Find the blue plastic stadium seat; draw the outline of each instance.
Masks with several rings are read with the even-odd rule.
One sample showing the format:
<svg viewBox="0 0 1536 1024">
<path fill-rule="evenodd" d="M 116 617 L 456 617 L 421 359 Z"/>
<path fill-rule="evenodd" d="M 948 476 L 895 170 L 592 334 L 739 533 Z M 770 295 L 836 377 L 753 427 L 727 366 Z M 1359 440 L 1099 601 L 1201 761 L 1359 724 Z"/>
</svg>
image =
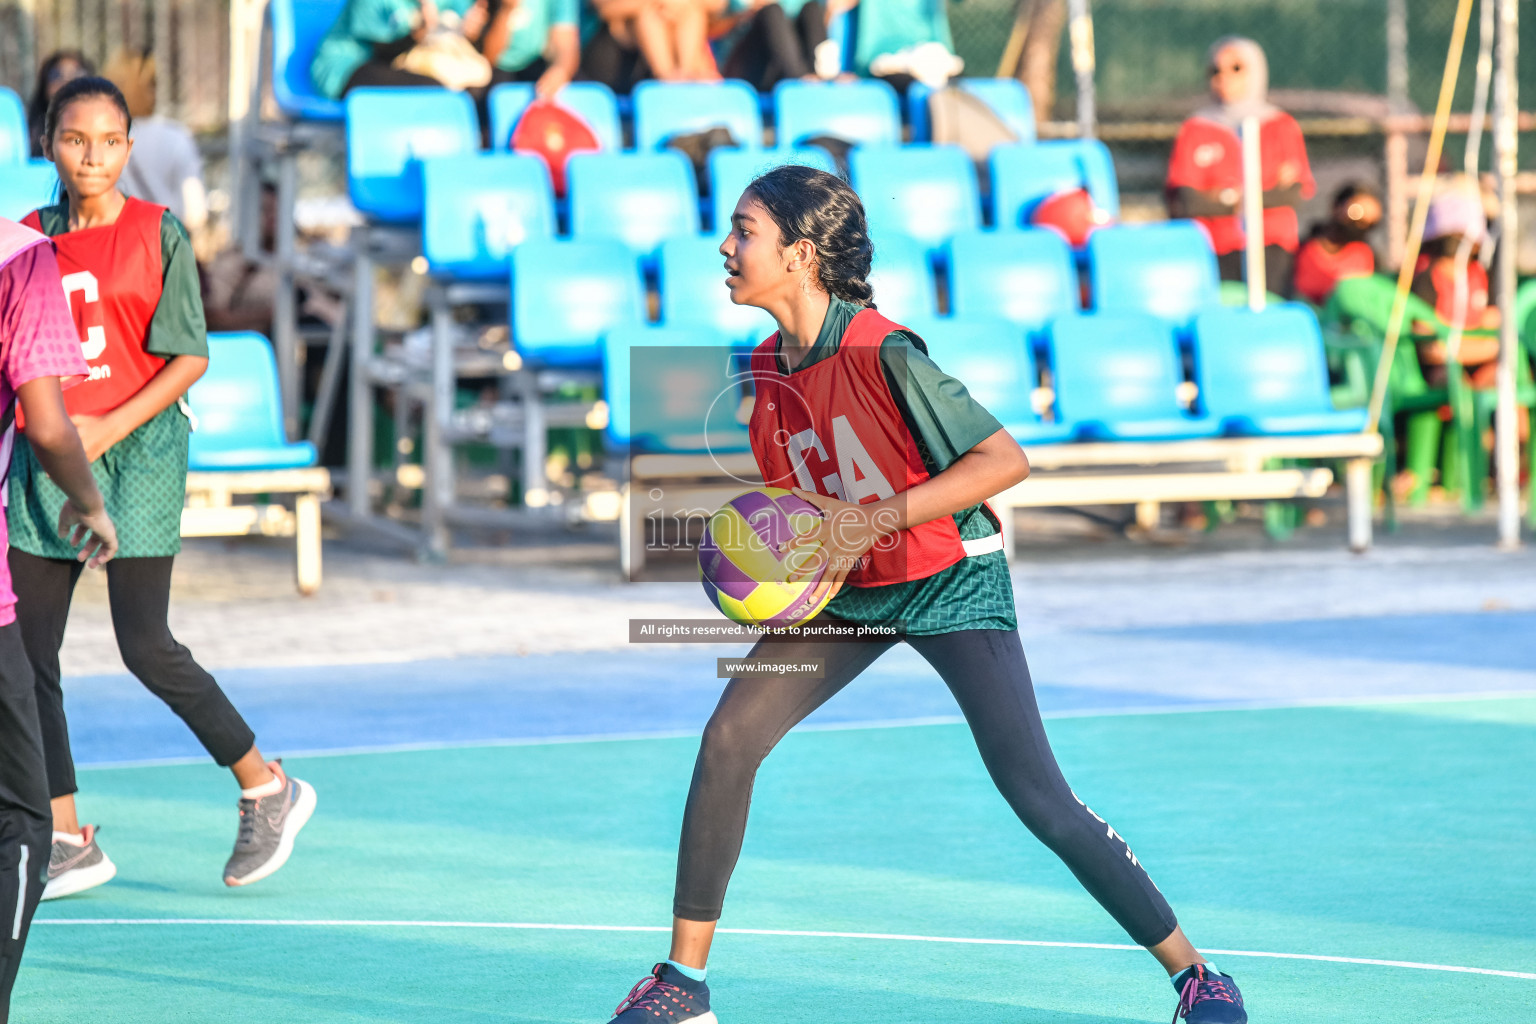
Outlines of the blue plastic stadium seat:
<svg viewBox="0 0 1536 1024">
<path fill-rule="evenodd" d="M 40 160 L 28 160 L 17 164 L 0 164 L 0 216 L 19 221 L 34 209 L 53 204 L 57 200 L 59 183 L 55 168 L 51 162 Z"/>
<path fill-rule="evenodd" d="M 741 389 L 733 375 L 739 371 L 730 342 L 708 328 L 634 325 L 609 331 L 603 341 L 604 393 L 609 407 L 608 440 L 618 446 L 648 452 L 738 452 L 749 450 L 748 429 L 736 418 L 741 406 Z M 650 347 L 664 350 L 636 357 L 635 350 Z"/>
<path fill-rule="evenodd" d="M 957 317 L 998 317 L 1033 331 L 1041 330 L 1050 319 L 1080 310 L 1080 287 L 1070 247 L 1058 234 L 1041 228 L 1016 231 L 992 232 L 973 231 L 957 235 L 949 244 L 950 310 Z"/>
<path fill-rule="evenodd" d="M 1206 233 L 1192 221 L 1172 221 L 1157 224 L 1103 228 L 1090 235 L 1087 247 L 1094 306 L 1100 312 L 1149 312 L 1181 328 L 1199 311 L 1219 304 L 1220 287 L 1216 256 Z"/>
<path fill-rule="evenodd" d="M 1180 409 L 1176 395 L 1181 379 L 1178 351 L 1169 325 L 1151 315 L 1126 313 L 1057 318 L 1049 328 L 1056 406 L 1063 421 L 1078 424 L 1078 437 L 1085 440 L 1169 440 L 1216 436 L 1221 430 L 1220 420 L 1189 417 Z"/>
<path fill-rule="evenodd" d="M 704 131 L 717 126 L 727 128 L 740 146 L 751 149 L 762 147 L 763 127 L 758 94 L 747 82 L 734 80 L 712 83 L 688 82 L 666 82 L 647 80 L 636 85 L 632 92 L 636 149 L 643 152 L 663 147 L 672 136 Z"/>
<path fill-rule="evenodd" d="M 1315 314 L 1303 303 L 1283 303 L 1257 313 L 1245 308 L 1223 307 L 1198 314 L 1194 327 L 1197 374 L 1206 415 L 1221 422 L 1226 433 L 1238 436 L 1349 433 L 1365 429 L 1367 409 L 1336 410 L 1332 405 L 1323 339 Z"/>
<path fill-rule="evenodd" d="M 346 134 L 349 192 L 354 206 L 363 213 L 386 223 L 411 223 L 420 219 L 423 208 L 421 161 L 429 157 L 473 155 L 478 149 L 480 134 L 473 101 L 464 93 L 432 88 L 356 88 L 346 96 Z"/>
<path fill-rule="evenodd" d="M 860 145 L 898 145 L 901 141 L 901 122 L 896 91 L 884 80 L 867 79 L 848 83 L 813 83 L 796 80 L 781 81 L 774 89 L 777 146 L 798 145 L 809 137 L 821 135 L 835 136 Z"/>
<path fill-rule="evenodd" d="M 774 167 L 786 164 L 803 164 L 835 174 L 836 168 L 830 155 L 819 147 L 804 147 L 761 150 L 718 148 L 709 153 L 709 163 L 713 217 L 712 226 L 714 233 L 722 236 L 730 229 L 730 216 L 745 187 L 757 176 Z"/>
<path fill-rule="evenodd" d="M 719 243 L 714 237 L 693 237 L 669 239 L 661 246 L 659 262 L 662 324 L 680 327 L 708 327 L 733 344 L 757 343 L 777 329 L 772 318 L 760 308 L 734 304 L 725 285 L 724 258 L 718 252 Z"/>
<path fill-rule="evenodd" d="M 220 471 L 286 469 L 313 466 L 317 460 L 316 448 L 308 442 L 288 442 L 284 432 L 276 361 L 269 340 L 254 332 L 213 333 L 208 336 L 209 360 L 206 373 L 188 390 L 187 399 L 198 425 L 190 438 L 189 469 L 196 471 Z"/>
<path fill-rule="evenodd" d="M 556 101 L 577 115 L 591 127 L 603 150 L 616 151 L 622 149 L 622 132 L 617 97 L 607 85 L 595 82 L 576 82 L 566 85 L 556 96 Z M 512 131 L 523 112 L 535 97 L 534 83 L 504 83 L 492 88 L 487 96 L 492 149 L 509 149 Z"/>
<path fill-rule="evenodd" d="M 599 366 L 601 337 L 616 327 L 640 324 L 645 320 L 644 294 L 634 256 L 623 244 L 612 240 L 570 241 L 527 241 L 512 252 L 511 322 L 514 342 L 522 357 L 537 365 L 572 368 L 594 368 Z"/>
<path fill-rule="evenodd" d="M 900 233 L 923 244 L 931 251 L 938 250 L 954 234 L 979 228 L 981 221 L 979 196 L 973 162 L 959 147 L 931 146 L 901 148 L 880 146 L 856 149 L 849 158 L 852 181 L 863 201 L 870 231 L 875 234 Z"/>
<path fill-rule="evenodd" d="M 938 316 L 938 310 L 935 284 L 925 249 L 920 243 L 899 235 L 880 235 L 873 238 L 873 264 L 869 279 L 874 291 L 874 301 L 881 314 L 896 321 Z"/>
<path fill-rule="evenodd" d="M 511 250 L 526 240 L 552 238 L 556 227 L 553 193 L 546 163 L 534 156 L 501 152 L 477 154 L 467 157 L 441 157 L 423 161 L 424 213 L 422 228 L 423 252 L 434 274 L 479 280 L 505 280 Z"/>
<path fill-rule="evenodd" d="M 990 159 L 993 186 L 992 199 L 996 225 L 1001 228 L 1025 226 L 1039 202 L 1061 191 L 1086 187 L 1097 206 L 1114 216 L 1119 215 L 1119 194 L 1112 157 L 1100 140 L 1054 140 L 999 146 L 993 150 Z"/>
<path fill-rule="evenodd" d="M 30 158 L 30 144 L 24 106 L 18 94 L 8 88 L 0 86 L 0 166 L 23 163 Z"/>
<path fill-rule="evenodd" d="M 692 168 L 681 152 L 669 151 L 645 153 L 580 153 L 572 155 L 567 165 L 569 191 L 571 236 L 577 239 L 610 238 L 624 242 L 639 256 L 648 257 L 668 238 L 696 235 L 700 229 L 696 179 Z"/>
<path fill-rule="evenodd" d="M 971 397 L 992 413 L 1010 434 L 1022 443 L 1047 443 L 1071 440 L 1076 429 L 1069 423 L 1044 422 L 1034 408 L 1032 396 L 1040 380 L 1032 351 L 1020 327 L 1001 320 L 982 318 L 927 319 L 908 324 L 927 344 L 929 355 L 941 369 L 964 384 Z"/>
<path fill-rule="evenodd" d="M 1011 78 L 963 78 L 952 82 L 983 101 L 1019 138 L 1020 142 L 1033 142 L 1036 137 L 1036 125 L 1032 99 L 1022 82 Z M 935 90 L 915 80 L 908 88 L 906 94 L 906 104 L 913 142 L 927 142 L 931 137 L 929 98 Z"/>
<path fill-rule="evenodd" d="M 272 28 L 272 86 L 274 98 L 282 111 L 291 118 L 322 121 L 341 121 L 344 116 L 343 103 L 319 93 L 309 72 L 319 43 L 336 21 L 346 4 L 346 0 L 271 0 L 269 11 Z"/>
</svg>

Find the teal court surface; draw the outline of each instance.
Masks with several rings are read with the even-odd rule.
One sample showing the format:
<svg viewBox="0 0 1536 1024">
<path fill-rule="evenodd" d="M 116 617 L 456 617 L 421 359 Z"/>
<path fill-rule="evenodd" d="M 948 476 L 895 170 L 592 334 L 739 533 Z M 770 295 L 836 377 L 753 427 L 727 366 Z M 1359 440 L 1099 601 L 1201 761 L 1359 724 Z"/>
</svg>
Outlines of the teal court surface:
<svg viewBox="0 0 1536 1024">
<path fill-rule="evenodd" d="M 172 718 L 126 676 L 72 679 L 69 688 L 83 820 L 97 821 L 120 875 L 108 886 L 41 908 L 15 994 L 18 1022 L 600 1022 L 665 950 L 676 840 L 698 734 L 718 690 L 713 660 L 741 649 L 695 647 L 219 673 L 270 751 L 319 790 L 319 809 L 287 868 L 251 889 L 227 891 L 218 877 L 236 829 L 232 787 Z M 1074 791 L 1128 839 L 1199 945 L 1242 984 L 1254 1022 L 1529 1024 L 1536 1009 L 1536 613 L 1503 612 L 1024 633 L 1050 735 Z M 1175 997 L 1164 977 L 1007 811 L 936 676 L 900 647 L 783 742 L 760 771 L 746 842 L 709 970 L 721 1021 L 1119 1024 L 1168 1020 Z"/>
</svg>

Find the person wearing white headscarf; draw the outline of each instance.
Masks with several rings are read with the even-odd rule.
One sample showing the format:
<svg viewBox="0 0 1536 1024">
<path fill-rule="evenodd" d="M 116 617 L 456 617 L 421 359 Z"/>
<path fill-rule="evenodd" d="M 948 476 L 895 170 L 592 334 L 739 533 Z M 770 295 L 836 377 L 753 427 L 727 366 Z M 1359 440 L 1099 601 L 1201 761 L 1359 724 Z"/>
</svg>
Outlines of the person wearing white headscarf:
<svg viewBox="0 0 1536 1024">
<path fill-rule="evenodd" d="M 1166 184 L 1166 196 L 1170 216 L 1198 220 L 1211 235 L 1223 280 L 1244 280 L 1243 257 L 1246 241 L 1241 215 L 1243 179 L 1241 125 L 1249 116 L 1259 120 L 1261 183 L 1263 189 L 1266 283 L 1269 291 L 1285 292 L 1294 255 L 1300 242 L 1296 206 L 1315 191 L 1302 132 L 1293 117 L 1268 102 L 1268 65 L 1262 48 L 1251 39 L 1229 35 L 1214 42 L 1206 55 L 1213 103 L 1196 111 L 1181 127 L 1173 147 Z"/>
</svg>

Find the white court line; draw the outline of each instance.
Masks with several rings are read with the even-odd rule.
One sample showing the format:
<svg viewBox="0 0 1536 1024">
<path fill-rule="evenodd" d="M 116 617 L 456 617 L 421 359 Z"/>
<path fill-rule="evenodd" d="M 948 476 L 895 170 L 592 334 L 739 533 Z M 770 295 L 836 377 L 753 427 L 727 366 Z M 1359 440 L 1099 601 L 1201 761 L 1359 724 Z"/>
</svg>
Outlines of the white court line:
<svg viewBox="0 0 1536 1024">
<path fill-rule="evenodd" d="M 321 919 L 56 918 L 34 920 L 34 925 L 65 926 L 196 926 L 475 929 L 500 930 L 617 932 L 628 933 L 668 933 L 670 926 L 606 925 L 543 923 L 407 920 Z M 717 934 L 781 937 L 825 938 L 972 945 L 1125 951 L 1143 952 L 1140 946 L 1121 944 L 929 936 L 887 933 L 735 928 L 719 928 Z M 1204 951 L 1210 955 L 1311 961 L 1505 977 L 1536 981 L 1536 973 L 1405 961 L 1310 954 L 1211 949 Z"/>
<path fill-rule="evenodd" d="M 1041 713 L 1045 720 L 1108 717 L 1153 716 L 1234 711 L 1278 710 L 1329 707 L 1362 707 L 1427 703 L 1492 701 L 1503 699 L 1536 697 L 1536 690 L 1482 691 L 1478 692 L 1308 698 L 1196 703 L 1177 705 L 1068 709 Z M 672 739 L 697 739 L 699 729 L 565 735 L 437 742 L 427 741 L 274 752 L 288 758 L 342 757 L 419 752 Z M 794 732 L 829 732 L 965 724 L 960 714 L 922 717 L 822 723 L 800 723 Z M 76 762 L 78 770 L 111 770 L 208 764 L 205 754 L 173 757 L 101 762 Z"/>
</svg>

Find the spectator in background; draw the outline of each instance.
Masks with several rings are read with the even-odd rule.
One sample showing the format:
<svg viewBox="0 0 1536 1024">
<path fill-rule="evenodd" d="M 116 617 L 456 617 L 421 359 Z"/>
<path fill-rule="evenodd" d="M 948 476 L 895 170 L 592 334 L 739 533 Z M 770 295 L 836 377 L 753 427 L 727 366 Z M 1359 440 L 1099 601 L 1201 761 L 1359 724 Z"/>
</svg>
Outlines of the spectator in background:
<svg viewBox="0 0 1536 1024">
<path fill-rule="evenodd" d="M 132 153 L 119 181 L 119 189 L 125 195 L 168 208 L 194 236 L 207 222 L 207 204 L 201 155 L 192 133 L 180 122 L 154 113 L 157 105 L 156 65 L 152 54 L 119 53 L 104 70 L 103 76 L 114 83 L 125 96 L 132 119 Z"/>
<path fill-rule="evenodd" d="M 1231 36 L 1217 40 L 1208 51 L 1208 71 L 1213 102 L 1185 121 L 1175 139 L 1166 184 L 1166 198 L 1170 217 L 1195 219 L 1206 227 L 1214 243 L 1222 280 L 1246 280 L 1243 264 L 1245 237 L 1241 218 L 1243 171 L 1240 125 L 1251 116 L 1260 123 L 1261 185 L 1263 190 L 1266 287 L 1275 293 L 1287 291 L 1293 253 L 1298 249 L 1299 231 L 1296 206 L 1315 191 L 1302 133 L 1294 118 L 1267 102 L 1268 70 L 1264 52 L 1253 40 Z"/>
<path fill-rule="evenodd" d="M 322 94 L 339 99 L 352 89 L 362 86 L 441 86 L 442 82 L 425 74 L 394 67 L 394 63 L 449 20 L 456 23 L 467 39 L 478 39 L 486 26 L 489 0 L 347 0 L 339 16 L 320 43 L 311 66 L 311 78 Z"/>
<path fill-rule="evenodd" d="M 577 0 L 494 0 L 480 48 L 493 67 L 492 82 L 534 82 L 537 97 L 550 98 L 573 79 L 579 68 L 581 56 Z"/>
<path fill-rule="evenodd" d="M 597 22 L 585 45 L 579 77 L 604 83 L 617 92 L 626 94 L 640 81 L 651 78 L 663 81 L 718 81 L 721 77 L 708 43 L 708 22 L 719 0 L 592 0 L 591 15 Z"/>
<path fill-rule="evenodd" d="M 731 0 L 731 8 L 746 25 L 725 59 L 724 73 L 727 78 L 746 80 L 760 91 L 769 92 L 779 81 L 814 77 L 816 73 L 816 49 L 828 39 L 826 9 L 820 0 Z"/>
<path fill-rule="evenodd" d="M 42 135 L 45 115 L 49 104 L 54 95 L 64 84 L 76 78 L 95 74 L 95 66 L 79 50 L 59 50 L 47 57 L 39 67 L 35 85 L 28 106 L 27 117 L 31 156 L 35 159 L 43 158 Z"/>
<path fill-rule="evenodd" d="M 1426 221 L 1424 240 L 1415 268 L 1411 291 L 1433 306 L 1438 317 L 1446 324 L 1463 326 L 1467 331 L 1491 330 L 1500 326 L 1500 310 L 1489 303 L 1489 278 L 1477 255 L 1487 232 L 1487 212 L 1477 182 L 1462 177 L 1446 184 L 1431 202 Z M 1475 387 L 1494 387 L 1500 344 L 1496 336 L 1467 333 L 1462 338 L 1457 358 Z M 1449 353 L 1441 340 L 1430 340 L 1419 344 L 1419 357 L 1428 383 L 1444 386 Z M 1465 245 L 1466 268 L 1463 315 L 1457 317 L 1457 253 Z M 1414 333 L 1433 334 L 1432 328 Z"/>
<path fill-rule="evenodd" d="M 1293 295 L 1316 305 L 1324 305 L 1339 281 L 1351 277 L 1368 276 L 1374 273 L 1379 261 L 1365 236 L 1380 222 L 1382 214 L 1381 200 L 1375 188 L 1369 184 L 1354 182 L 1345 185 L 1335 194 L 1330 219 L 1314 226 L 1310 236 L 1297 252 L 1293 280 Z"/>
<path fill-rule="evenodd" d="M 200 290 L 203 301 L 206 324 L 210 331 L 256 331 L 270 335 L 278 281 L 276 272 L 270 265 L 247 258 L 240 245 L 234 244 L 198 266 Z M 260 197 L 260 242 L 262 251 L 274 251 L 278 203 L 276 188 L 263 182 Z"/>
<path fill-rule="evenodd" d="M 934 0 L 828 0 L 828 24 L 851 9 L 857 18 L 852 71 L 857 74 L 885 79 L 902 95 L 913 80 L 918 80 L 937 88 L 963 69 L 963 62 L 956 56 L 945 3 Z"/>
</svg>

